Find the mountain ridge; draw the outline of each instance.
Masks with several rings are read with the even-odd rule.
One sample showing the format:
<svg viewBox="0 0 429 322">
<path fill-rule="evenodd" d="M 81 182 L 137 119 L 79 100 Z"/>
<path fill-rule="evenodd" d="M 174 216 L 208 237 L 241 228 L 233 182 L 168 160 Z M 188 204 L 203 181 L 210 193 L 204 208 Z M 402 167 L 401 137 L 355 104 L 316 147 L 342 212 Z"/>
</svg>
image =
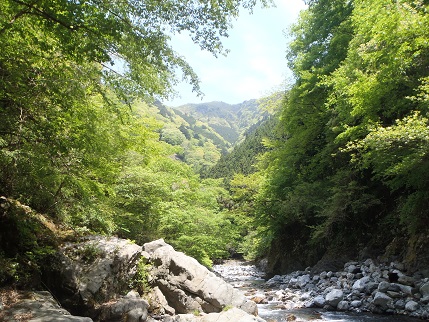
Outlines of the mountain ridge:
<svg viewBox="0 0 429 322">
<path fill-rule="evenodd" d="M 245 132 L 248 128 L 257 123 L 265 116 L 266 112 L 264 112 L 260 109 L 258 100 L 254 99 L 250 99 L 237 104 L 231 104 L 220 101 L 216 101 L 199 103 L 190 103 L 171 108 L 174 110 L 208 124 L 214 130 L 233 146 L 242 140 Z"/>
</svg>

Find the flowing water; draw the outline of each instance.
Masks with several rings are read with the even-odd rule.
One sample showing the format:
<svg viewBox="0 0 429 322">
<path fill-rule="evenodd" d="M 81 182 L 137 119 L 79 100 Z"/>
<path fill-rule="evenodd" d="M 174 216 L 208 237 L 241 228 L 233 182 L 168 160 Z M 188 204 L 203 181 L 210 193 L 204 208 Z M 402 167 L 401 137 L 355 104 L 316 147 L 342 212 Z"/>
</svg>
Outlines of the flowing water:
<svg viewBox="0 0 429 322">
<path fill-rule="evenodd" d="M 376 315 L 368 313 L 336 312 L 325 311 L 321 309 L 298 308 L 284 309 L 279 301 L 268 301 L 268 304 L 258 304 L 259 315 L 267 321 L 271 322 L 302 321 L 310 321 L 315 322 L 326 321 L 349 322 L 420 322 L 423 320 L 402 316 Z M 260 271 L 253 265 L 239 261 L 229 261 L 221 265 L 214 265 L 213 270 L 231 284 L 235 287 L 240 289 L 246 294 L 252 294 L 252 296 L 259 294 L 264 294 L 264 273 Z"/>
</svg>

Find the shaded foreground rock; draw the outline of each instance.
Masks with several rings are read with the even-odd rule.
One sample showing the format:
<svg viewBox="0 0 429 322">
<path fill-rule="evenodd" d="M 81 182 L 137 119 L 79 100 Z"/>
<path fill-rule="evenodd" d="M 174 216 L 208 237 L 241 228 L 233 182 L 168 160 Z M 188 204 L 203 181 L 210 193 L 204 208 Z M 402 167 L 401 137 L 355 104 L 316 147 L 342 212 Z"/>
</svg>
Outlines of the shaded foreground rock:
<svg viewBox="0 0 429 322">
<path fill-rule="evenodd" d="M 49 292 L 42 291 L 38 292 L 22 292 L 16 295 L 19 299 L 17 302 L 7 307 L 0 311 L 0 320 L 14 322 L 22 321 L 35 322 L 89 322 L 94 321 L 90 318 L 86 317 L 72 316 L 69 312 L 64 309 L 57 303 Z"/>
</svg>

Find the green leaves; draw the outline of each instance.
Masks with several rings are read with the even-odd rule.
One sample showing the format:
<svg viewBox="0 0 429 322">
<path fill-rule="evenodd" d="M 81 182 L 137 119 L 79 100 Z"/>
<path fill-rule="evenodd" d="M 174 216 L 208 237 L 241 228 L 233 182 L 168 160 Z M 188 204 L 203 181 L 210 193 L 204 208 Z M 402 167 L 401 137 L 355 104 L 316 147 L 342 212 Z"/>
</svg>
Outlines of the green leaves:
<svg viewBox="0 0 429 322">
<path fill-rule="evenodd" d="M 340 115 L 344 123 L 352 126 L 365 127 L 368 123 L 381 121 L 390 125 L 397 118 L 405 115 L 414 109 L 420 109 L 417 105 L 409 101 L 408 97 L 414 95 L 414 91 L 422 84 L 422 76 L 427 76 L 423 66 L 427 65 L 427 54 L 428 50 L 427 35 L 429 28 L 423 2 L 419 1 L 409 5 L 408 1 L 400 1 L 396 4 L 382 0 L 369 3 L 365 1 L 356 1 L 352 22 L 356 34 L 350 44 L 347 57 L 341 67 L 335 71 L 326 84 L 335 88 L 330 95 L 330 104 Z M 357 120 L 364 120 L 355 124 Z"/>
<path fill-rule="evenodd" d="M 419 112 L 414 112 L 413 114 L 400 120 L 396 120 L 396 124 L 386 127 L 379 125 L 370 131 L 366 137 L 359 141 L 353 142 L 348 145 L 348 150 L 353 151 L 356 149 L 359 153 L 354 155 L 356 161 L 360 163 L 363 167 L 372 169 L 376 177 L 384 181 L 394 190 L 404 187 L 419 189 L 426 188 L 426 180 L 422 180 L 426 176 L 427 162 L 427 156 L 429 152 L 429 122 L 427 118 L 421 116 Z"/>
<path fill-rule="evenodd" d="M 266 178 L 256 200 L 259 219 L 267 223 L 274 238 L 272 245 L 282 244 L 282 251 L 296 254 L 296 262 L 317 250 L 322 257 L 324 249 L 336 247 L 356 250 L 372 240 L 376 243 L 388 243 L 391 236 L 378 234 L 385 226 L 390 231 L 414 234 L 428 224 L 423 210 L 427 206 L 428 184 L 428 93 L 429 23 L 427 1 L 397 1 L 379 0 L 331 1 L 319 0 L 310 2 L 309 8 L 301 14 L 300 20 L 291 30 L 292 39 L 287 58 L 297 81 L 284 99 L 278 130 L 281 138 L 270 143 L 270 151 L 265 154 L 259 166 Z M 292 240 L 309 248 L 305 255 L 299 253 L 300 247 L 289 246 Z"/>
</svg>

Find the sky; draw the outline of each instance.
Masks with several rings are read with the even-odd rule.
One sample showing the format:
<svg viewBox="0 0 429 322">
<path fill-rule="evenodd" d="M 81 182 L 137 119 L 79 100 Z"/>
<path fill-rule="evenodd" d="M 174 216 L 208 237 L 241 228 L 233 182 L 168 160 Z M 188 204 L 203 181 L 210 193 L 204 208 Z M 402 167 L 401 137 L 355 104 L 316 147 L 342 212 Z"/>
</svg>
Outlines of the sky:
<svg viewBox="0 0 429 322">
<path fill-rule="evenodd" d="M 223 40 L 224 48 L 231 50 L 226 57 L 221 55 L 216 58 L 210 53 L 202 50 L 190 40 L 188 36 L 184 34 L 176 35 L 172 41 L 172 46 L 180 55 L 184 56 L 199 77 L 201 89 L 205 95 L 202 99 L 192 92 L 192 87 L 186 83 L 180 83 L 174 88 L 180 95 L 172 100 L 162 102 L 168 106 L 174 107 L 189 103 L 196 103 L 216 101 L 221 101 L 231 104 L 237 104 L 250 99 L 258 99 L 282 88 L 286 81 L 291 78 L 291 72 L 287 69 L 286 52 L 288 40 L 285 33 L 292 24 L 297 21 L 300 10 L 305 9 L 304 0 L 274 0 L 277 7 L 261 9 L 259 4 L 250 15 L 245 9 L 233 24 L 233 28 L 229 32 L 229 37 Z"/>
</svg>

